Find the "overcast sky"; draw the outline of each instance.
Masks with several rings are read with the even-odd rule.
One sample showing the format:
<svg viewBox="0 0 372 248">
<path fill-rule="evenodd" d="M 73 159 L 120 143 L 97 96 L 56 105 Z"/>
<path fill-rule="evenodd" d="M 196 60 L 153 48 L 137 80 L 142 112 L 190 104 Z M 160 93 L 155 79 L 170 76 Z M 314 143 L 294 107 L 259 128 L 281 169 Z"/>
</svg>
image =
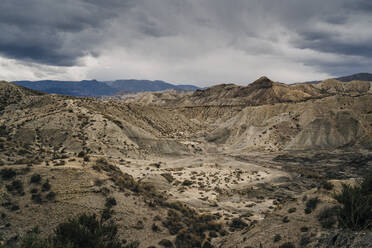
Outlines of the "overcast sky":
<svg viewBox="0 0 372 248">
<path fill-rule="evenodd" d="M 89 79 L 106 80 L 134 78 L 138 79 L 163 80 L 177 84 L 193 84 L 205 86 L 217 83 L 233 83 L 248 84 L 264 74 L 273 80 L 287 83 L 321 79 L 361 72 L 372 72 L 372 0 L 151 0 L 0 0 L 0 80 L 34 80 L 45 79 L 76 80 Z"/>
</svg>

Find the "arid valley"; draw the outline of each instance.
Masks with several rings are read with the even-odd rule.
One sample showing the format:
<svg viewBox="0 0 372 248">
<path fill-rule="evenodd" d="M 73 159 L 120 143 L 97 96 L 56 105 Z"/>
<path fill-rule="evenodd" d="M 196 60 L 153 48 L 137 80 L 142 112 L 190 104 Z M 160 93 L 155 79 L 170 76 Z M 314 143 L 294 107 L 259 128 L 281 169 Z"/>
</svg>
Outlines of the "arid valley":
<svg viewBox="0 0 372 248">
<path fill-rule="evenodd" d="M 3 245 L 16 245 L 32 232 L 46 239 L 60 223 L 83 213 L 95 214 L 106 221 L 117 225 L 118 242 L 124 247 L 204 247 L 371 247 L 372 233 L 368 228 L 346 228 L 337 214 L 337 208 L 343 205 L 333 196 L 342 191 L 343 184 L 356 185 L 366 175 L 372 173 L 372 83 L 364 81 L 343 82 L 332 79 L 315 84 L 283 84 L 263 77 L 246 86 L 223 84 L 189 92 L 171 90 L 98 98 L 76 97 L 42 93 L 5 82 L 0 82 L 0 238 Z"/>
</svg>

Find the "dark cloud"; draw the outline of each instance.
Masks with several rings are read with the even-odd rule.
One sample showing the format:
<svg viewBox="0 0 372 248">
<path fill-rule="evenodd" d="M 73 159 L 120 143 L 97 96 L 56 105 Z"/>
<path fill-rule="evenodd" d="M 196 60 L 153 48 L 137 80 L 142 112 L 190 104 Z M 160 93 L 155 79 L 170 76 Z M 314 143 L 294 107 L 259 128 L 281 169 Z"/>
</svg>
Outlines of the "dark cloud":
<svg viewBox="0 0 372 248">
<path fill-rule="evenodd" d="M 2 0 L 0 3 L 1 14 L 0 15 L 0 53 L 7 57 L 50 65 L 69 66 L 76 64 L 78 59 L 87 54 L 93 53 L 97 44 L 103 37 L 102 29 L 104 29 L 106 23 L 121 14 L 124 10 L 130 6 L 131 2 L 127 1 L 111 0 L 99 1 L 101 0 L 69 0 L 61 1 L 39 0 Z"/>
<path fill-rule="evenodd" d="M 369 0 L 356 0 L 354 1 L 350 1 L 345 3 L 344 7 L 353 11 L 366 12 L 372 12 L 372 2 Z"/>
<path fill-rule="evenodd" d="M 104 79 L 111 77 L 157 78 L 177 82 L 187 83 L 198 81 L 250 81 L 264 74 L 270 74 L 279 80 L 297 81 L 311 79 L 317 75 L 323 76 L 335 76 L 367 70 L 368 65 L 372 64 L 372 34 L 369 30 L 372 19 L 372 4 L 370 0 L 283 0 L 279 1 L 265 0 L 202 0 L 65 0 L 61 1 L 41 0 L 0 0 L 0 55 L 18 61 L 57 66 L 73 67 L 81 62 L 81 58 L 95 58 L 84 65 L 78 74 L 74 68 L 71 73 L 71 77 L 94 77 Z"/>
</svg>

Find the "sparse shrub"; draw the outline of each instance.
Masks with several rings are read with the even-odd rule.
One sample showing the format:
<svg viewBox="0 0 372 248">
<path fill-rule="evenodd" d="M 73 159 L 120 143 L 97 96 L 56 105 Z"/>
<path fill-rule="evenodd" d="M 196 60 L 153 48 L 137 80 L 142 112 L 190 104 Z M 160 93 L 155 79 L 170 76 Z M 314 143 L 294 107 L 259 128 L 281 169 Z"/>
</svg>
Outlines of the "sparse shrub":
<svg viewBox="0 0 372 248">
<path fill-rule="evenodd" d="M 56 194 L 56 193 L 52 191 L 50 192 L 46 195 L 46 199 L 50 201 L 51 201 L 55 200 Z"/>
<path fill-rule="evenodd" d="M 300 247 L 306 247 L 306 244 L 307 246 L 310 242 L 311 243 L 310 237 L 308 236 L 302 236 L 299 243 L 300 245 Z"/>
<path fill-rule="evenodd" d="M 333 184 L 327 181 L 324 181 L 321 186 L 323 188 L 326 190 L 332 190 L 334 186 Z"/>
<path fill-rule="evenodd" d="M 82 214 L 63 223 L 59 224 L 52 235 L 46 239 L 41 238 L 37 233 L 33 232 L 22 238 L 19 247 L 22 248 L 121 248 L 122 246 L 118 239 L 117 230 L 117 226 L 111 222 L 107 223 L 103 221 L 95 215 Z M 124 247 L 127 248 L 134 248 L 139 246 L 132 243 Z"/>
<path fill-rule="evenodd" d="M 85 162 L 89 162 L 90 161 L 89 156 L 85 155 L 83 159 Z"/>
<path fill-rule="evenodd" d="M 182 231 L 184 232 L 180 232 L 176 237 L 175 244 L 177 248 L 188 248 L 201 247 L 202 241 L 200 237 L 186 231 Z"/>
<path fill-rule="evenodd" d="M 20 209 L 19 205 L 17 204 L 12 204 L 10 208 L 11 211 L 16 211 Z"/>
<path fill-rule="evenodd" d="M 276 234 L 273 239 L 273 240 L 275 243 L 280 241 L 281 239 L 281 235 L 280 234 Z"/>
<path fill-rule="evenodd" d="M 320 201 L 318 197 L 313 197 L 315 198 L 312 198 L 308 200 L 307 200 L 306 204 L 305 213 L 308 214 L 315 210 L 317 206 Z"/>
<path fill-rule="evenodd" d="M 106 203 L 105 204 L 106 208 L 111 208 L 116 205 L 117 205 L 116 199 L 112 197 L 110 197 L 106 199 Z"/>
<path fill-rule="evenodd" d="M 30 191 L 31 194 L 36 194 L 38 191 L 38 189 L 36 188 L 32 188 Z"/>
<path fill-rule="evenodd" d="M 100 158 L 96 160 L 97 165 L 98 164 L 102 164 L 106 165 L 109 164 L 108 161 L 104 158 Z"/>
<path fill-rule="evenodd" d="M 0 174 L 3 180 L 9 180 L 16 176 L 17 174 L 15 170 L 11 169 L 2 169 L 0 172 Z"/>
<path fill-rule="evenodd" d="M 57 243 L 52 240 L 48 239 L 41 239 L 37 233 L 30 233 L 23 237 L 22 239 L 17 247 L 22 248 L 74 248 L 71 243 L 61 244 L 63 243 Z M 0 248 L 2 248 L 1 245 Z"/>
<path fill-rule="evenodd" d="M 323 228 L 331 228 L 335 225 L 337 221 L 337 216 L 336 218 L 337 212 L 337 208 L 333 207 L 324 207 L 320 212 L 317 217 L 319 221 Z"/>
<path fill-rule="evenodd" d="M 279 246 L 279 248 L 295 248 L 295 245 L 294 244 L 290 242 L 287 242 Z"/>
<path fill-rule="evenodd" d="M 307 208 L 305 208 L 304 211 L 305 214 L 309 214 L 313 211 L 311 209 Z"/>
<path fill-rule="evenodd" d="M 300 228 L 300 231 L 303 232 L 308 232 L 309 230 L 309 228 L 305 226 L 304 226 Z"/>
<path fill-rule="evenodd" d="M 160 230 L 159 226 L 154 223 L 153 222 L 152 229 L 154 232 L 159 232 Z"/>
<path fill-rule="evenodd" d="M 30 184 L 39 184 L 41 181 L 41 177 L 40 175 L 35 173 L 35 174 L 32 175 L 30 179 Z"/>
<path fill-rule="evenodd" d="M 134 227 L 136 229 L 140 230 L 144 229 L 144 225 L 143 221 L 139 220 Z"/>
<path fill-rule="evenodd" d="M 289 217 L 288 216 L 284 216 L 282 220 L 284 222 L 282 223 L 286 223 L 290 222 Z"/>
<path fill-rule="evenodd" d="M 248 226 L 249 225 L 242 220 L 243 219 L 237 218 L 233 218 L 231 223 L 230 226 L 231 228 L 238 229 L 242 229 Z"/>
<path fill-rule="evenodd" d="M 185 186 L 191 186 L 194 182 L 190 180 L 187 179 L 183 181 L 182 185 Z"/>
<path fill-rule="evenodd" d="M 40 193 L 35 193 L 37 194 L 32 194 L 31 199 L 34 203 L 41 204 L 42 202 L 42 198 Z"/>
<path fill-rule="evenodd" d="M 50 190 L 51 189 L 51 185 L 48 180 L 42 185 L 42 191 L 45 192 Z"/>
<path fill-rule="evenodd" d="M 170 240 L 164 239 L 162 240 L 158 243 L 158 244 L 166 248 L 173 248 L 174 246 L 173 244 Z"/>
<path fill-rule="evenodd" d="M 80 158 L 83 158 L 85 156 L 85 152 L 84 151 L 80 151 L 78 154 L 79 159 Z"/>
<path fill-rule="evenodd" d="M 24 195 L 24 191 L 23 184 L 20 180 L 15 180 L 11 183 L 12 184 L 6 185 L 7 190 L 12 193 L 15 194 Z"/>
<path fill-rule="evenodd" d="M 103 184 L 103 180 L 97 179 L 94 181 L 94 185 L 99 187 L 100 186 L 104 185 Z"/>
<path fill-rule="evenodd" d="M 110 219 L 114 213 L 114 211 L 113 210 L 109 208 L 105 208 L 104 210 L 103 208 L 102 214 L 102 216 L 101 214 L 103 220 L 105 220 L 105 221 Z"/>
<path fill-rule="evenodd" d="M 288 213 L 292 213 L 296 212 L 296 208 L 290 208 L 288 211 Z"/>
<path fill-rule="evenodd" d="M 56 243 L 71 243 L 76 248 L 120 248 L 121 246 L 117 236 L 117 226 L 112 223 L 106 223 L 98 218 L 95 214 L 91 215 L 87 214 L 83 214 L 79 216 L 71 219 L 66 222 L 61 224 L 56 228 L 55 233 L 53 239 Z"/>
<path fill-rule="evenodd" d="M 372 174 L 371 174 L 364 177 L 361 182 L 354 186 L 343 184 L 341 192 L 339 194 L 335 194 L 334 197 L 342 206 L 338 210 L 338 215 L 339 223 L 343 226 L 355 230 L 359 230 L 372 227 Z"/>
</svg>

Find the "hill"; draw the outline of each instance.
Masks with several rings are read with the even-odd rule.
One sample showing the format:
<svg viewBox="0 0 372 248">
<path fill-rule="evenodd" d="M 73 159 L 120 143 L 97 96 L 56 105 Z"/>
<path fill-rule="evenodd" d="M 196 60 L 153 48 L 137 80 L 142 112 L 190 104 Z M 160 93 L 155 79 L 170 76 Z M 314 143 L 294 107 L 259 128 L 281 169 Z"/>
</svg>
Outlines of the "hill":
<svg viewBox="0 0 372 248">
<path fill-rule="evenodd" d="M 329 79 L 317 84 L 311 84 L 303 83 L 291 85 L 272 81 L 266 77 L 262 77 L 246 86 L 242 86 L 233 84 L 222 84 L 203 89 L 199 89 L 193 92 L 185 93 L 174 92 L 152 93 L 151 92 L 123 97 L 126 102 L 136 102 L 141 104 L 145 104 L 159 106 L 179 106 L 177 107 L 186 106 L 257 106 L 269 104 L 299 102 L 318 99 L 334 95 L 348 95 L 367 94 L 371 92 L 372 88 L 372 82 L 358 81 L 354 81 L 346 83 L 337 80 Z"/>
<path fill-rule="evenodd" d="M 372 105 L 371 82 L 355 81 L 346 83 L 335 80 L 327 80 L 315 85 L 304 84 L 286 85 L 263 77 L 246 86 L 224 84 L 193 92 L 182 92 L 173 89 L 160 92 L 135 93 L 105 98 L 77 97 L 43 93 L 5 82 L 0 83 L 0 247 L 11 247 L 25 240 L 48 237 L 57 226 L 82 213 L 97 214 L 102 222 L 116 224 L 115 232 L 123 244 L 117 247 L 222 247 L 368 247 L 372 238 L 371 230 L 350 233 L 344 229 L 335 209 L 340 206 L 331 196 L 342 189 L 342 183 L 356 184 L 363 175 L 372 174 Z M 67 231 L 80 239 L 79 229 Z M 347 245 L 338 245 L 345 241 L 347 237 Z"/>
</svg>

